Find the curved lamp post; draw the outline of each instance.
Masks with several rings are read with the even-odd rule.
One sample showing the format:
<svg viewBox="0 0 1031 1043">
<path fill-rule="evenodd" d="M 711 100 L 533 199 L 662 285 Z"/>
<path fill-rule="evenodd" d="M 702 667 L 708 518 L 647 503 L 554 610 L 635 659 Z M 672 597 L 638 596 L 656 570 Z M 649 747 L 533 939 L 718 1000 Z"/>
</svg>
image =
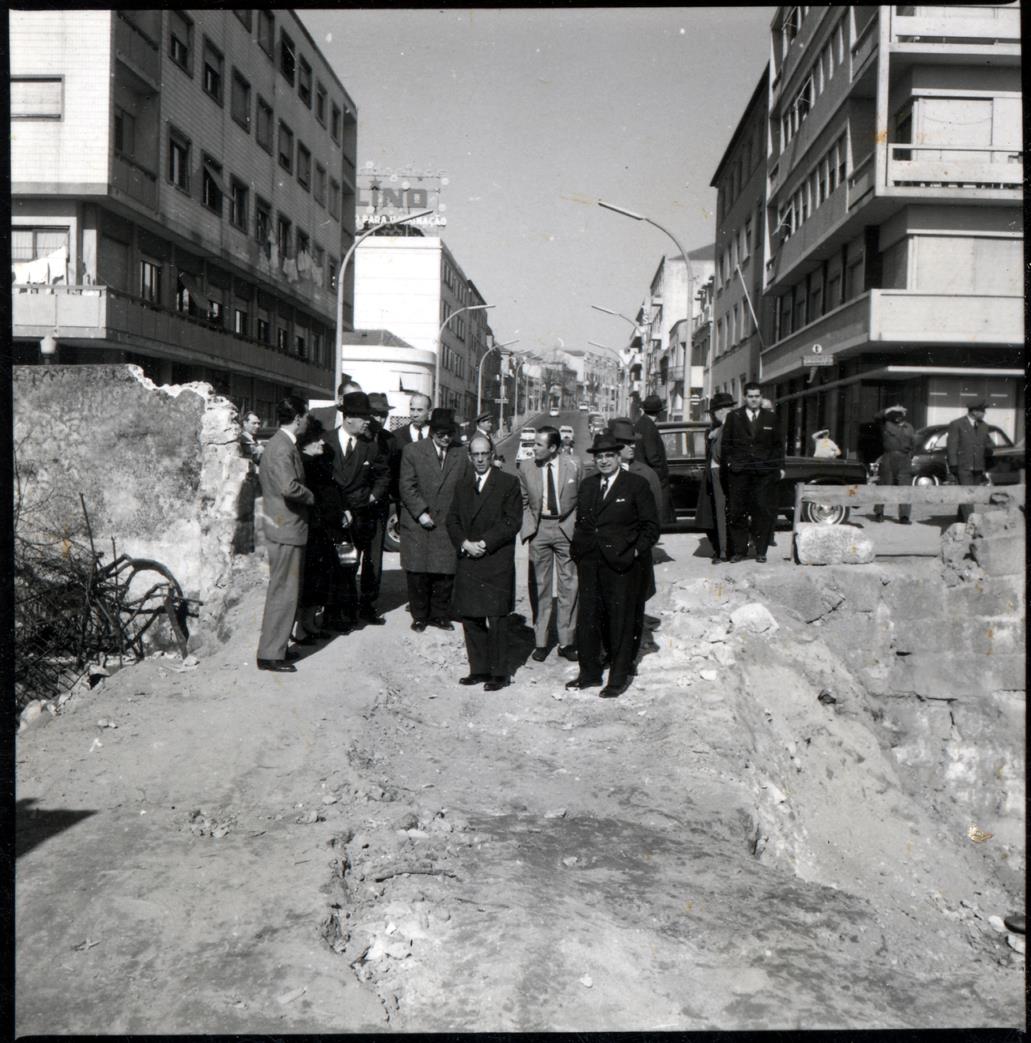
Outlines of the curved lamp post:
<svg viewBox="0 0 1031 1043">
<path fill-rule="evenodd" d="M 358 246 L 369 236 L 382 229 L 402 224 L 432 214 L 433 210 L 424 210 L 385 222 L 366 230 L 356 237 L 346 253 L 339 266 L 337 276 L 336 329 L 337 380 L 343 371 L 342 332 L 344 280 L 344 276 L 348 264 L 351 260 Z"/>
<path fill-rule="evenodd" d="M 490 309 L 496 306 L 489 304 L 480 304 L 463 306 L 450 314 L 439 327 L 435 342 L 435 353 L 434 400 L 437 405 L 441 406 L 440 395 L 440 382 L 442 339 L 443 331 L 455 317 L 465 312 Z M 484 353 L 484 358 L 493 348 Z"/>
<path fill-rule="evenodd" d="M 498 344 L 496 343 L 491 345 L 481 358 L 477 367 L 477 415 L 482 411 L 482 385 L 483 363 L 489 354 L 494 351 L 511 345 L 518 342 L 518 339 Z"/>
</svg>

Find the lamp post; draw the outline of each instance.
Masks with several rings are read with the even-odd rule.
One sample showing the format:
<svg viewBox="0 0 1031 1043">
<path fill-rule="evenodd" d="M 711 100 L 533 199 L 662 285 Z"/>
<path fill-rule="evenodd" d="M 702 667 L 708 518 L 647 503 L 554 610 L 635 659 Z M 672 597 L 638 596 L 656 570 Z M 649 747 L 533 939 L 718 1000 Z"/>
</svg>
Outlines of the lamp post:
<svg viewBox="0 0 1031 1043">
<path fill-rule="evenodd" d="M 477 310 L 486 310 L 495 307 L 491 304 L 466 305 L 454 311 L 440 324 L 435 341 L 435 369 L 433 394 L 434 400 L 438 406 L 442 405 L 440 398 L 440 383 L 442 336 L 444 330 L 453 319 L 462 313 Z M 484 353 L 484 358 L 490 353 L 491 349 Z"/>
<path fill-rule="evenodd" d="M 658 229 L 670 238 L 684 259 L 687 284 L 686 307 L 686 318 L 689 325 L 692 317 L 693 294 L 692 290 L 694 281 L 693 272 L 688 252 L 673 233 L 662 225 L 649 217 L 599 199 L 598 206 L 638 221 L 643 221 Z M 686 351 L 684 365 L 684 388 L 687 398 L 690 394 L 689 365 L 690 353 Z"/>
<path fill-rule="evenodd" d="M 402 224 L 432 214 L 433 210 L 424 210 L 385 222 L 368 229 L 357 236 L 349 248 L 339 266 L 337 276 L 336 329 L 337 379 L 343 371 L 343 352 L 342 338 L 344 279 L 347 266 L 351 260 L 358 246 L 370 235 L 382 229 Z"/>
<path fill-rule="evenodd" d="M 482 411 L 482 386 L 483 364 L 488 355 L 492 352 L 511 345 L 518 342 L 518 338 L 511 341 L 500 344 L 492 344 L 480 359 L 477 369 L 477 415 Z"/>
</svg>

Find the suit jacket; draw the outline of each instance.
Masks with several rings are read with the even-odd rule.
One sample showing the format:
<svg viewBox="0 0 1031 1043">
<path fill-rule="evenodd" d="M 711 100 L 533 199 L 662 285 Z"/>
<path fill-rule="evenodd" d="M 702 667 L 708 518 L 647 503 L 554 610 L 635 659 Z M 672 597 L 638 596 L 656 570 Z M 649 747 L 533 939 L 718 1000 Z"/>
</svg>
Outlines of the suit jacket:
<svg viewBox="0 0 1031 1043">
<path fill-rule="evenodd" d="M 382 461 L 387 468 L 389 477 L 388 492 L 388 497 L 383 500 L 380 506 L 382 511 L 386 511 L 389 501 L 397 502 L 400 465 L 401 446 L 394 433 L 377 424 L 375 428 L 370 426 L 368 437 L 374 442 Z"/>
<path fill-rule="evenodd" d="M 259 479 L 263 497 L 262 520 L 265 537 L 271 542 L 294 546 L 305 546 L 308 539 L 309 508 L 314 504 L 314 494 L 304 483 L 305 476 L 301 454 L 287 434 L 281 429 L 274 434 L 265 447 L 259 469 Z"/>
<path fill-rule="evenodd" d="M 634 428 L 639 437 L 641 446 L 637 453 L 643 458 L 643 462 L 653 469 L 658 476 L 661 486 L 666 487 L 669 483 L 669 471 L 665 447 L 655 422 L 646 414 L 642 414 L 635 423 Z"/>
<path fill-rule="evenodd" d="M 990 438 L 989 427 L 984 421 L 978 421 L 972 426 L 967 416 L 963 416 L 956 419 L 949 424 L 947 432 L 947 457 L 949 467 L 953 470 L 965 470 L 982 471 L 987 469 L 994 455 L 994 449 Z"/>
<path fill-rule="evenodd" d="M 367 511 L 370 506 L 369 499 L 371 494 L 379 505 L 388 498 L 390 482 L 389 461 L 375 439 L 356 437 L 351 457 L 345 458 L 343 447 L 343 428 L 338 428 L 324 436 L 323 440 L 327 452 L 331 453 L 333 477 L 338 489 L 342 508 L 353 511 Z"/>
<path fill-rule="evenodd" d="M 607 497 L 602 501 L 600 472 L 582 481 L 579 489 L 576 524 L 571 545 L 571 557 L 578 562 L 596 552 L 608 566 L 618 573 L 628 572 L 638 558 L 648 564 L 651 547 L 657 542 L 660 533 L 657 505 L 645 478 L 620 470 Z"/>
<path fill-rule="evenodd" d="M 395 430 L 391 434 L 398 446 L 399 453 L 407 445 L 413 443 L 411 432 L 410 424 L 405 424 L 404 426 Z M 419 441 L 430 440 L 428 433 L 425 439 L 419 439 Z"/>
<path fill-rule="evenodd" d="M 521 538 L 524 543 L 532 538 L 538 530 L 545 497 L 544 484 L 544 469 L 538 467 L 534 461 L 528 459 L 518 471 L 518 480 L 521 492 L 522 514 Z M 559 453 L 556 458 L 557 470 L 556 492 L 558 497 L 559 527 L 566 537 L 571 540 L 575 524 L 578 488 L 582 477 L 581 465 L 575 456 Z"/>
<path fill-rule="evenodd" d="M 477 493 L 474 470 L 470 468 L 458 481 L 446 522 L 447 530 L 458 556 L 453 592 L 452 608 L 458 616 L 476 617 L 508 615 L 514 608 L 515 568 L 515 541 L 522 517 L 520 487 L 515 477 L 492 467 L 482 492 Z M 460 550 L 463 540 L 486 541 L 486 554 L 478 559 L 467 556 Z"/>
<path fill-rule="evenodd" d="M 745 406 L 731 411 L 725 418 L 721 440 L 721 469 L 736 473 L 749 473 L 764 474 L 783 470 L 785 454 L 783 442 L 773 410 L 760 409 L 753 425 L 749 420 Z"/>
<path fill-rule="evenodd" d="M 407 445 L 402 450 L 399 480 L 401 544 L 401 565 L 406 571 L 454 574 L 457 556 L 446 529 L 446 521 L 458 480 L 472 469 L 468 454 L 462 447 L 454 446 L 447 451 L 443 470 L 439 464 L 435 443 L 428 438 Z M 424 529 L 417 519 L 427 510 L 437 526 L 431 530 Z"/>
</svg>

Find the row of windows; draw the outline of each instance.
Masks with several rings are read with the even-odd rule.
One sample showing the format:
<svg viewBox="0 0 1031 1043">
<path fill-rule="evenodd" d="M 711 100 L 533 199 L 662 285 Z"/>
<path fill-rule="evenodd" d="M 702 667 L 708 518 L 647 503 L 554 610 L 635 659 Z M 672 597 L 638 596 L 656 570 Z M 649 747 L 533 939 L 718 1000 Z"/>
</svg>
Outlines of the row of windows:
<svg viewBox="0 0 1031 1043">
<path fill-rule="evenodd" d="M 753 218 L 749 217 L 739 229 L 731 237 L 729 245 L 720 252 L 715 267 L 715 282 L 717 294 L 734 280 L 737 266 L 743 266 L 750 256 L 755 243 L 753 236 L 753 228 L 758 226 L 753 223 Z"/>
<path fill-rule="evenodd" d="M 452 349 L 447 344 L 442 344 L 442 349 L 441 364 L 443 368 L 451 372 L 460 379 L 464 379 L 466 372 L 466 361 L 465 357 Z"/>
<path fill-rule="evenodd" d="M 714 349 L 717 357 L 723 353 L 733 348 L 757 330 L 746 302 L 735 303 L 727 315 L 719 318 L 714 326 Z"/>
<path fill-rule="evenodd" d="M 818 162 L 811 169 L 808 175 L 788 200 L 778 206 L 777 229 L 785 242 L 846 179 L 847 165 L 847 150 L 846 135 L 842 134 Z"/>
<path fill-rule="evenodd" d="M 841 67 L 845 60 L 845 16 L 840 19 L 828 40 L 781 118 L 781 153 L 787 147 L 809 114 L 818 96 L 822 94 L 834 75 L 835 69 Z"/>
<path fill-rule="evenodd" d="M 257 13 L 257 42 L 266 55 L 277 64 L 280 72 L 291 86 L 296 85 L 299 98 L 328 132 L 331 140 L 340 146 L 342 140 L 342 110 L 338 104 L 329 100 L 327 88 L 319 79 L 313 79 L 312 66 L 303 55 L 299 55 L 293 39 L 284 29 L 280 28 L 278 52 L 275 43 L 275 15 L 269 10 L 236 10 L 235 14 L 249 33 L 253 30 L 253 15 Z M 189 75 L 193 76 L 194 44 L 194 22 L 184 11 L 169 11 L 169 57 Z M 202 87 L 219 105 L 223 104 L 224 80 L 224 55 L 206 35 L 202 44 Z"/>
<path fill-rule="evenodd" d="M 849 260 L 843 247 L 841 257 L 825 264 L 778 297 L 775 321 L 775 342 L 782 339 L 864 292 L 865 262 L 863 252 Z"/>
<path fill-rule="evenodd" d="M 761 163 L 764 155 L 763 130 L 763 122 L 755 130 L 743 144 L 736 160 L 728 169 L 728 173 L 720 187 L 720 217 L 725 216 L 743 189 L 750 175 Z"/>
</svg>

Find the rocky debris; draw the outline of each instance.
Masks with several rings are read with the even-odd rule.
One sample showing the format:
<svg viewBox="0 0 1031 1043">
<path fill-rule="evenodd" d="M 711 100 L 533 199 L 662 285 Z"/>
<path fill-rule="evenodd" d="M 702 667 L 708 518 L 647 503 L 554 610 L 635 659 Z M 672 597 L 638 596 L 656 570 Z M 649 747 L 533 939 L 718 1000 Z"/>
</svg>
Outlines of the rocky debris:
<svg viewBox="0 0 1031 1043">
<path fill-rule="evenodd" d="M 213 839 L 220 839 L 228 835 L 236 823 L 235 817 L 227 813 L 219 814 L 201 809 L 195 809 L 189 813 L 187 822 L 190 832 L 199 837 L 209 836 Z"/>
<path fill-rule="evenodd" d="M 751 602 L 734 610 L 730 615 L 730 621 L 733 626 L 734 631 L 744 631 L 754 634 L 771 633 L 779 629 L 779 624 L 766 606 L 757 602 Z"/>
<path fill-rule="evenodd" d="M 844 525 L 825 525 L 814 523 L 798 523 L 794 537 L 796 558 L 801 565 L 866 564 L 874 562 L 875 552 L 873 541 L 853 527 Z"/>
</svg>

